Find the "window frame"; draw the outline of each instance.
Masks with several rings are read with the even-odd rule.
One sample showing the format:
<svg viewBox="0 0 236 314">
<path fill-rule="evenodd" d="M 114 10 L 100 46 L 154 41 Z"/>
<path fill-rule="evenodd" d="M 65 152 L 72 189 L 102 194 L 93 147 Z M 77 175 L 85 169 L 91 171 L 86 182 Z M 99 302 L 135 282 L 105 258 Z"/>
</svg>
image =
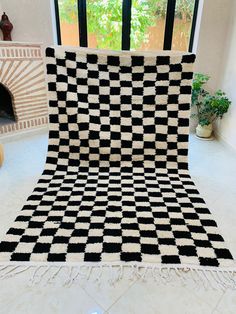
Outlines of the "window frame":
<svg viewBox="0 0 236 314">
<path fill-rule="evenodd" d="M 121 44 L 122 50 L 130 50 L 130 40 L 131 24 L 131 20 L 132 0 L 122 0 L 122 33 Z M 172 44 L 174 25 L 175 14 L 176 0 L 167 0 L 167 7 L 165 25 L 164 35 L 163 50 L 171 50 Z M 79 33 L 79 37 L 80 47 L 88 47 L 88 38 L 87 23 L 86 4 L 86 0 L 77 0 L 78 14 Z M 188 52 L 193 52 L 194 39 L 199 8 L 199 0 L 195 0 L 191 27 L 189 43 Z M 61 36 L 60 21 L 59 5 L 58 0 L 54 0 L 55 15 L 57 35 L 57 44 L 60 45 L 62 44 Z"/>
</svg>

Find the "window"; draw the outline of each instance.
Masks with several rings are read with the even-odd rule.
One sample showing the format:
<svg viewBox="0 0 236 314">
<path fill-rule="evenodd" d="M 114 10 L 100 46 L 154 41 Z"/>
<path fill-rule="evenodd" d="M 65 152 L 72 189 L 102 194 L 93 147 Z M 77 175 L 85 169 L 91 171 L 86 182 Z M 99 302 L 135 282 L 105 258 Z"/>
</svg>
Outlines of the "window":
<svg viewBox="0 0 236 314">
<path fill-rule="evenodd" d="M 57 26 L 58 30 L 60 28 L 61 35 L 60 39 L 63 45 L 73 46 L 77 46 L 80 45 L 79 39 L 79 35 L 78 14 L 78 5 L 77 0 L 65 0 L 63 1 L 58 1 L 59 23 Z"/>
<path fill-rule="evenodd" d="M 121 50 L 122 23 L 122 0 L 87 0 L 87 16 L 88 38 L 88 47 L 93 48 Z"/>
<path fill-rule="evenodd" d="M 180 50 L 187 51 L 188 49 L 190 38 L 192 22 L 193 18 L 194 8 L 194 1 L 190 0 L 176 0 L 175 15 L 173 31 L 172 48 L 175 50 Z"/>
<path fill-rule="evenodd" d="M 63 45 L 82 46 L 93 48 L 109 49 L 116 50 L 150 50 L 171 49 L 187 51 L 191 51 L 192 48 L 199 0 L 55 0 L 55 4 L 57 24 L 58 43 Z"/>
</svg>

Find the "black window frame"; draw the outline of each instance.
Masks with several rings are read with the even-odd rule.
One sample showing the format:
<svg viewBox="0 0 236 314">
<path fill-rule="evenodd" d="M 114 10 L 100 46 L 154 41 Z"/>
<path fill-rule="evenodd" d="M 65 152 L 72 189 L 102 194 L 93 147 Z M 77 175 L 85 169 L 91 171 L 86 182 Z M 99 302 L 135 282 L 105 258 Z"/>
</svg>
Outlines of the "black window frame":
<svg viewBox="0 0 236 314">
<path fill-rule="evenodd" d="M 121 44 L 122 50 L 130 50 L 130 40 L 131 24 L 131 20 L 132 0 L 122 0 L 122 33 Z M 176 4 L 176 0 L 167 0 L 167 6 L 165 27 L 164 36 L 163 50 L 171 50 L 172 46 L 173 33 L 174 27 L 175 10 Z M 79 31 L 80 47 L 88 47 L 88 38 L 87 23 L 86 4 L 86 0 L 77 0 L 78 14 Z M 195 0 L 192 22 L 190 34 L 189 44 L 188 51 L 191 52 L 193 51 L 194 38 L 195 32 L 198 13 L 199 4 L 199 0 Z M 55 13 L 57 34 L 57 44 L 60 45 L 62 44 L 61 38 L 60 19 L 59 7 L 58 0 L 54 0 Z"/>
</svg>

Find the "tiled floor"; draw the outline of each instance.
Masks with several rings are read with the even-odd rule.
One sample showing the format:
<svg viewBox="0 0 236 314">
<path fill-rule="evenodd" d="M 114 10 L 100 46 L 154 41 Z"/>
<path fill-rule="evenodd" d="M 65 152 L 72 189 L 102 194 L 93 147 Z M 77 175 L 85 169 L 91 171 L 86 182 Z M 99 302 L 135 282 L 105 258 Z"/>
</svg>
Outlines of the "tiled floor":
<svg viewBox="0 0 236 314">
<path fill-rule="evenodd" d="M 157 314 L 161 313 L 202 314 L 220 314 L 236 314 L 236 291 L 225 291 L 227 292 L 197 290 L 190 287 L 179 288 L 168 286 L 159 286 L 152 280 L 147 282 L 123 280 L 113 287 L 109 286 L 105 277 L 100 286 L 91 282 L 85 282 L 69 287 L 40 286 L 30 287 L 26 285 L 26 277 L 22 276 L 9 279 L 0 283 L 0 314 L 36 314 L 40 313 L 93 314 L 97 313 L 116 314 Z M 199 140 L 191 135 L 190 148 L 190 167 L 193 178 L 215 217 L 220 229 L 232 252 L 236 258 L 236 152 L 216 141 L 208 142 Z M 25 199 L 31 192 L 44 166 L 47 143 L 46 132 L 33 135 L 23 135 L 17 140 L 5 142 L 5 153 L 6 157 L 4 165 L 0 170 L 0 238 L 4 235 L 24 203 Z"/>
</svg>

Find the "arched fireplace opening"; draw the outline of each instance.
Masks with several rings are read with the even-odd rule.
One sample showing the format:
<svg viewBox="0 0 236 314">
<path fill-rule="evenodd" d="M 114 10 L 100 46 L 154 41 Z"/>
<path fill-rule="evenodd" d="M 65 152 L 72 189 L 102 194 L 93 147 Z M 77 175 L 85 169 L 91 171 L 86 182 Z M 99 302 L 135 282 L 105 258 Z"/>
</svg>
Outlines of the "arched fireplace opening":
<svg viewBox="0 0 236 314">
<path fill-rule="evenodd" d="M 0 83 L 0 123 L 2 124 L 6 124 L 16 121 L 14 113 L 13 104 L 13 97 L 9 90 L 4 85 Z"/>
</svg>

